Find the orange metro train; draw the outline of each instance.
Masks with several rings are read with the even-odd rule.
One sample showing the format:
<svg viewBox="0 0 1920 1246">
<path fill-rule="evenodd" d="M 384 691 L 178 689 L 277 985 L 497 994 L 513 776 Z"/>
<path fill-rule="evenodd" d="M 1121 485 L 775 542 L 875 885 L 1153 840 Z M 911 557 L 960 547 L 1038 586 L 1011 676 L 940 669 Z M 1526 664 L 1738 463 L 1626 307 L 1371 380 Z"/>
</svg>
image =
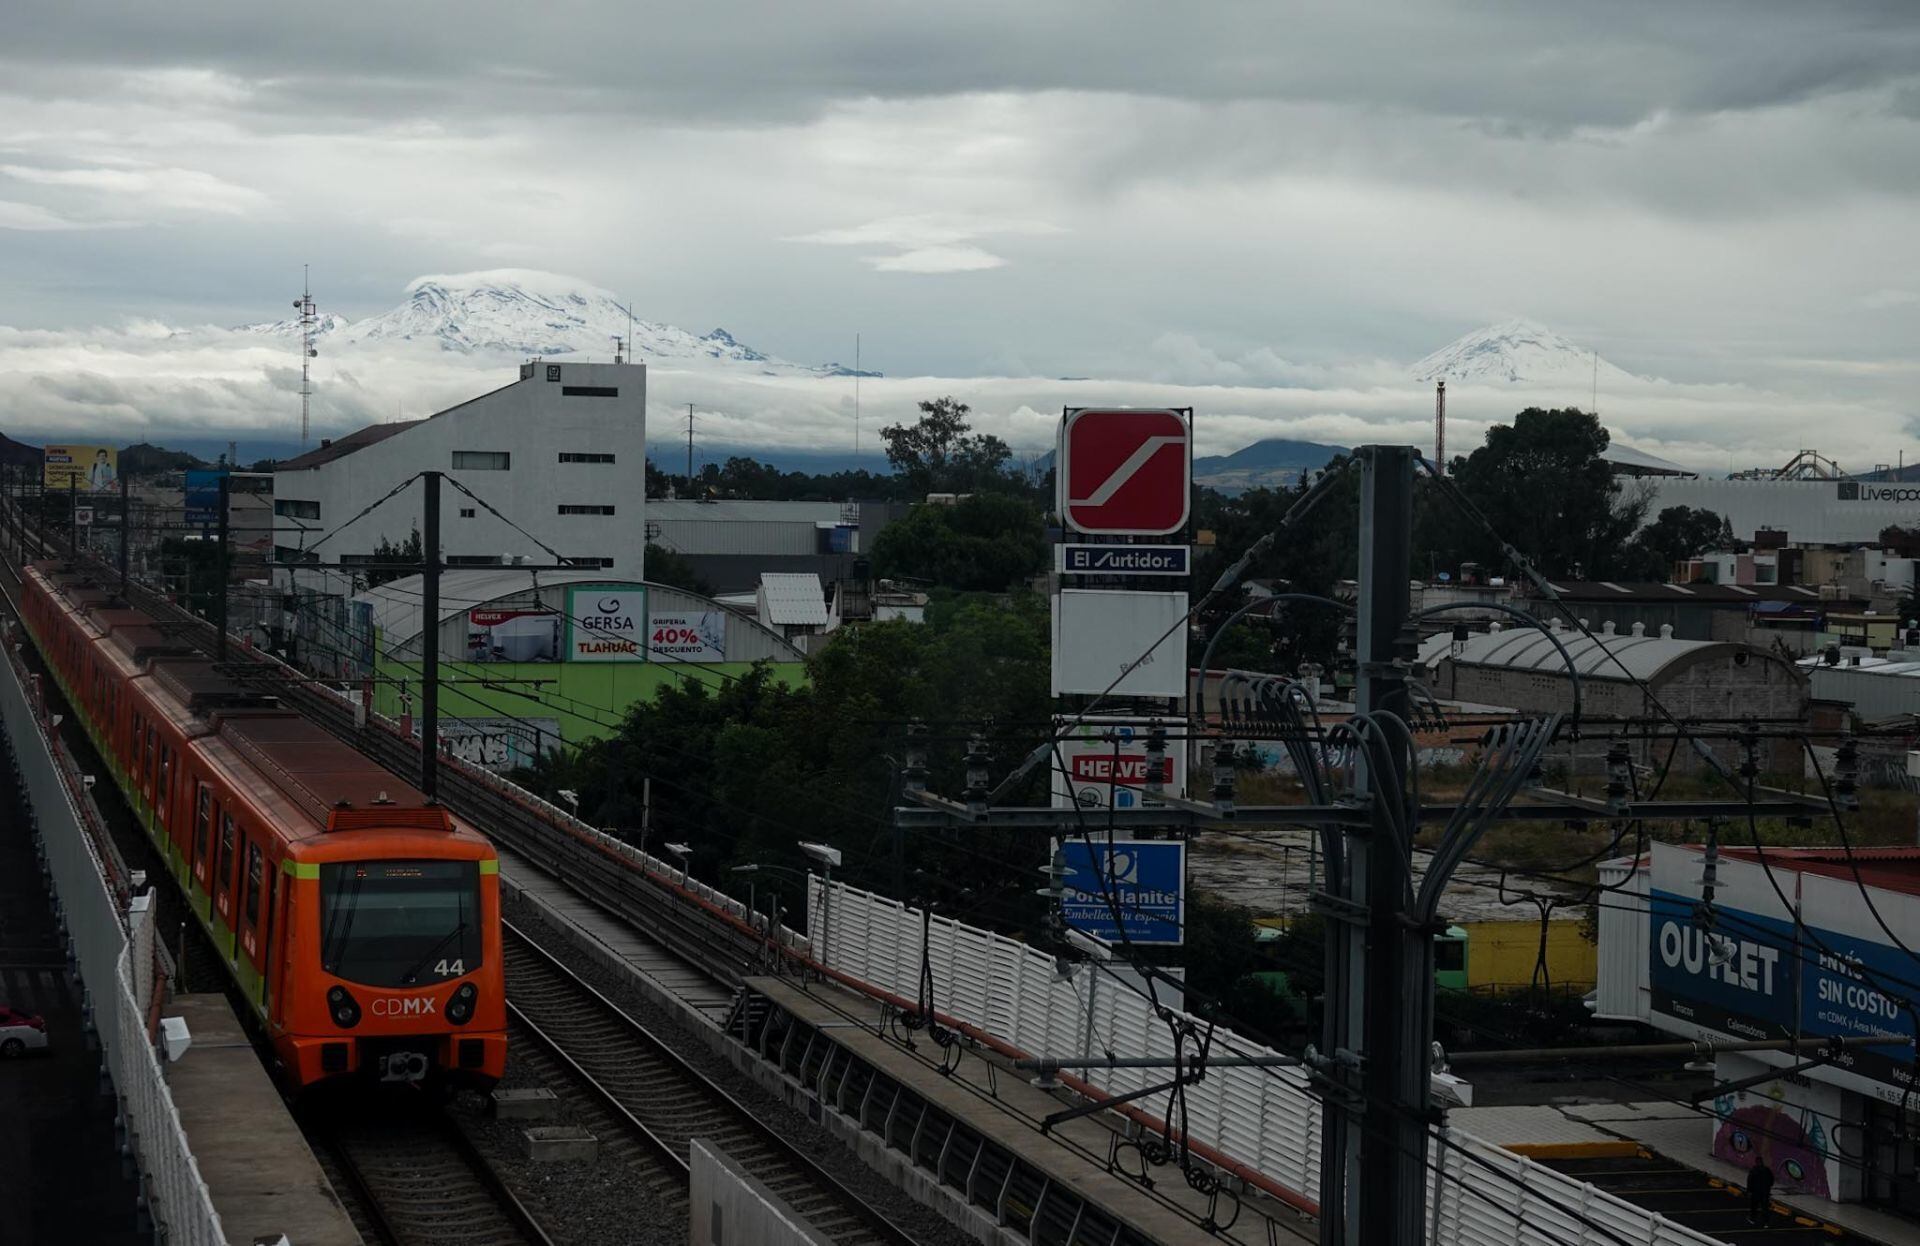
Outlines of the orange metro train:
<svg viewBox="0 0 1920 1246">
<path fill-rule="evenodd" d="M 283 1081 L 296 1090 L 356 1075 L 387 1082 L 490 1085 L 503 1074 L 507 1045 L 497 857 L 489 842 L 411 786 L 269 697 L 243 685 L 80 574 L 43 561 L 22 572 L 22 620 L 131 808 L 158 848 L 272 1046 Z"/>
</svg>

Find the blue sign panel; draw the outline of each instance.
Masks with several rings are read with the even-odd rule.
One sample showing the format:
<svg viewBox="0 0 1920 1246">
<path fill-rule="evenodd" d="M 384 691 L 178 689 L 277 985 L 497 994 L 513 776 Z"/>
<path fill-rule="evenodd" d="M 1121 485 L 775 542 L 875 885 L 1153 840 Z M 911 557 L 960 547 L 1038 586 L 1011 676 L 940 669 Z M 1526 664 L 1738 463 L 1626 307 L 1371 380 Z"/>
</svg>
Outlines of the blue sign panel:
<svg viewBox="0 0 1920 1246">
<path fill-rule="evenodd" d="M 1068 871 L 1061 911 L 1067 925 L 1109 943 L 1182 944 L 1184 921 L 1185 846 L 1183 841 L 1106 841 L 1096 835 L 1090 843 L 1070 839 L 1061 845 Z"/>
<path fill-rule="evenodd" d="M 1068 544 L 1061 546 L 1061 572 L 1073 574 L 1150 576 L 1184 576 L 1189 574 L 1190 548 L 1183 545 Z"/>
<path fill-rule="evenodd" d="M 1841 1068 L 1888 1083 L 1901 1084 L 1911 1078 L 1916 1020 L 1893 994 L 1904 994 L 1914 972 L 1914 962 L 1905 952 L 1884 943 L 1808 927 L 1813 938 L 1803 947 L 1802 996 L 1802 1033 L 1856 1037 L 1886 1034 L 1897 1040 L 1885 1047 L 1849 1048 L 1834 1062 Z"/>
<path fill-rule="evenodd" d="M 189 524 L 214 525 L 218 523 L 220 480 L 225 472 L 209 469 L 190 469 L 185 472 L 184 493 L 185 522 Z"/>
<path fill-rule="evenodd" d="M 1792 923 L 1716 905 L 1713 931 L 1696 925 L 1696 899 L 1656 890 L 1651 893 L 1650 982 L 1653 1011 L 1738 1037 L 1758 1040 L 1792 1036 L 1794 1028 L 1800 965 Z M 1708 934 L 1726 936 L 1718 951 Z"/>
</svg>

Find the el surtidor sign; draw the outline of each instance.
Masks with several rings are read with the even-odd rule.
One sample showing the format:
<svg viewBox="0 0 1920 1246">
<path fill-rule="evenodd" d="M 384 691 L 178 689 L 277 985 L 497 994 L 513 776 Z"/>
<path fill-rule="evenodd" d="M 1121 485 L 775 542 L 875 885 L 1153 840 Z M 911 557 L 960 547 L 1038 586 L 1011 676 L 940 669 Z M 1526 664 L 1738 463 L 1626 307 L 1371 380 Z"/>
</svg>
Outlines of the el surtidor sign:
<svg viewBox="0 0 1920 1246">
<path fill-rule="evenodd" d="M 1899 1098 L 1911 1077 L 1915 1023 L 1906 999 L 1920 995 L 1920 967 L 1880 929 L 1854 881 L 1795 871 L 1783 862 L 1772 867 L 1772 880 L 1760 865 L 1723 857 L 1718 865 L 1716 893 L 1710 921 L 1701 910 L 1700 851 L 1656 844 L 1649 904 L 1649 982 L 1654 1023 L 1695 1038 L 1751 1040 L 1808 1036 L 1889 1037 L 1889 1044 L 1848 1048 L 1819 1076 L 1891 1100 Z M 1920 938 L 1920 898 L 1869 887 L 1879 914 L 1910 947 Z"/>
<path fill-rule="evenodd" d="M 566 658 L 573 661 L 594 662 L 626 661 L 638 662 L 647 660 L 647 595 L 644 587 L 579 585 L 568 589 L 568 640 Z"/>
</svg>

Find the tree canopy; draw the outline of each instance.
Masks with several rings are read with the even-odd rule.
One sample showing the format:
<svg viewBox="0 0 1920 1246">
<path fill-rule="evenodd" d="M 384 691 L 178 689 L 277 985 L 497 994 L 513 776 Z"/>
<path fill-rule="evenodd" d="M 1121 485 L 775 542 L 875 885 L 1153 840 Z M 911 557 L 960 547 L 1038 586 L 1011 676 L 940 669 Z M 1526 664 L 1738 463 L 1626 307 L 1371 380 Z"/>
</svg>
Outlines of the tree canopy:
<svg viewBox="0 0 1920 1246">
<path fill-rule="evenodd" d="M 1645 508 L 1617 492 L 1610 466 L 1601 456 L 1609 445 L 1609 434 L 1595 415 L 1574 408 L 1522 410 L 1511 424 L 1496 424 L 1487 431 L 1484 445 L 1455 465 L 1456 482 L 1502 536 L 1547 576 L 1603 578 L 1619 573 Z M 1506 563 L 1498 542 L 1470 523 L 1464 526 L 1460 544 L 1477 561 L 1497 567 Z"/>
<path fill-rule="evenodd" d="M 1716 549 L 1733 549 L 1735 542 L 1730 523 L 1712 510 L 1683 506 L 1664 507 L 1650 524 L 1633 541 L 1640 564 L 1636 578 L 1664 581 L 1670 577 L 1674 564 Z"/>
<path fill-rule="evenodd" d="M 881 429 L 888 459 L 916 496 L 937 492 L 971 492 L 1005 482 L 1011 450 L 1001 438 L 988 434 L 973 434 L 967 418 L 971 408 L 950 396 L 918 403 L 921 418 L 911 425 L 897 424 Z"/>
<path fill-rule="evenodd" d="M 918 580 L 962 590 L 1002 591 L 1045 568 L 1048 549 L 1043 518 L 1036 506 L 1019 496 L 980 492 L 948 505 L 921 503 L 905 517 L 882 530 L 872 551 L 875 572 L 880 576 Z"/>
</svg>

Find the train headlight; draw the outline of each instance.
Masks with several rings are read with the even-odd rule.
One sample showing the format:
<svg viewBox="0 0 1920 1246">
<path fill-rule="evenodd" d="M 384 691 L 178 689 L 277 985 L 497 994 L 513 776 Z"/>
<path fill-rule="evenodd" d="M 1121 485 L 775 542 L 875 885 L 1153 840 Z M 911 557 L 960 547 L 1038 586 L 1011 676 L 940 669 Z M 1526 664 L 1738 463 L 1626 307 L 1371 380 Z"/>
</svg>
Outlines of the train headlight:
<svg viewBox="0 0 1920 1246">
<path fill-rule="evenodd" d="M 357 1002 L 345 988 L 337 984 L 329 988 L 327 995 L 328 1010 L 335 1023 L 342 1028 L 353 1028 L 361 1018 L 361 1009 Z"/>
<path fill-rule="evenodd" d="M 456 1025 L 464 1025 L 472 1018 L 477 1000 L 477 988 L 470 980 L 457 988 L 448 1001 L 445 1014 L 449 1022 Z"/>
</svg>

